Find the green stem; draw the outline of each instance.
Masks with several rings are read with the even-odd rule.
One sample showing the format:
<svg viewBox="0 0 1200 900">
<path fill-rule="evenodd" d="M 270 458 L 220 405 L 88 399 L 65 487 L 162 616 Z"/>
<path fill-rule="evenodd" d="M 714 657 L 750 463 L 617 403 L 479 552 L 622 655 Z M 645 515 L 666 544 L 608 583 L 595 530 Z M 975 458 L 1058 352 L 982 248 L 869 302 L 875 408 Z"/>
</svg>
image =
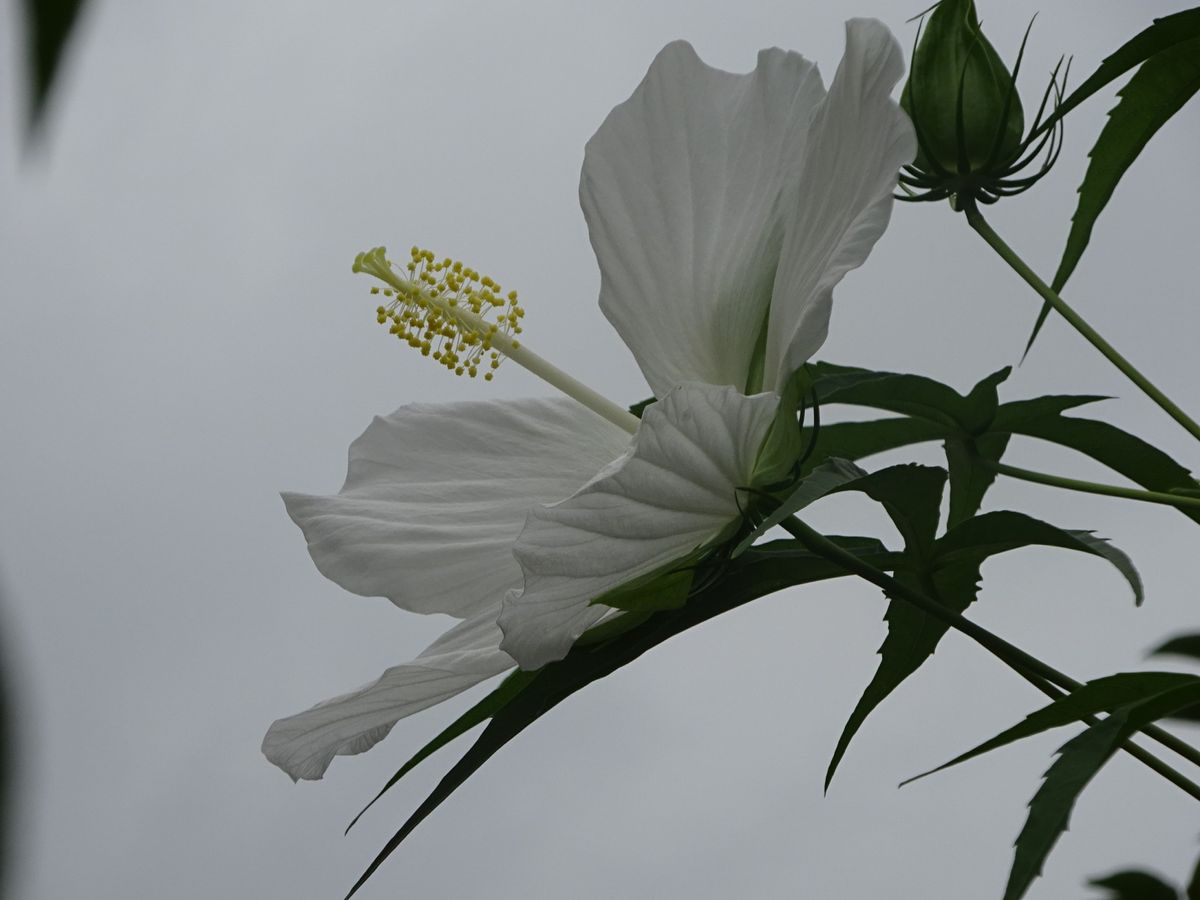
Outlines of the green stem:
<svg viewBox="0 0 1200 900">
<path fill-rule="evenodd" d="M 1034 483 L 1088 493 L 1172 506 L 1183 509 L 1200 509 L 1200 496 L 1196 497 L 1157 491 L 1150 491 L 1104 484 L 1043 473 L 993 461 L 980 457 L 975 460 L 980 465 L 1002 475 Z"/>
<path fill-rule="evenodd" d="M 1048 285 L 1039 278 L 987 223 L 973 200 L 963 200 L 962 208 L 970 225 L 1020 277 L 1116 367 L 1196 439 L 1200 441 L 1200 425 L 1186 414 L 1096 331 Z"/>
<path fill-rule="evenodd" d="M 812 551 L 881 588 L 891 597 L 904 601 L 974 640 L 1048 696 L 1055 698 L 1081 687 L 1080 683 L 921 592 L 910 588 L 841 547 L 792 515 L 779 524 Z M 1136 744 L 1125 742 L 1122 749 L 1196 799 L 1200 801 L 1200 786 Z M 1142 732 L 1196 765 L 1200 765 L 1200 752 L 1175 736 L 1153 725 L 1143 728 Z"/>
</svg>

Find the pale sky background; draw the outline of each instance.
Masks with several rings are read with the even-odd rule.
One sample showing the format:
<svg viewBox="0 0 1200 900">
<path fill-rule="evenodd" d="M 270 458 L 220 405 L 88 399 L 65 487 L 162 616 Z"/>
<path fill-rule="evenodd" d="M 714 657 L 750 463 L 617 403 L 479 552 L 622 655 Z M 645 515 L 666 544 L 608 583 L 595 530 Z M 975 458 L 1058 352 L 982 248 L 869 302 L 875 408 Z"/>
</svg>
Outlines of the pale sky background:
<svg viewBox="0 0 1200 900">
<path fill-rule="evenodd" d="M 277 492 L 335 492 L 343 479 L 347 444 L 377 415 L 411 401 L 543 394 L 549 389 L 511 364 L 491 386 L 451 378 L 380 335 L 365 281 L 349 272 L 356 250 L 420 243 L 466 260 L 523 293 L 528 343 L 622 403 L 648 394 L 632 359 L 596 308 L 598 277 L 575 194 L 584 143 L 612 106 L 626 98 L 664 42 L 687 37 L 709 63 L 742 72 L 772 43 L 815 57 L 828 81 L 842 53 L 842 20 L 855 14 L 883 17 L 908 48 L 923 1 L 502 3 L 94 2 L 53 109 L 47 152 L 29 159 L 20 152 L 16 0 L 0 12 L 0 423 L 0 555 L 6 652 L 21 694 L 15 897 L 338 898 L 467 744 L 434 756 L 343 838 L 342 827 L 402 761 L 481 693 L 409 718 L 368 755 L 335 760 L 324 782 L 293 785 L 257 749 L 269 722 L 363 683 L 412 656 L 447 625 L 346 593 L 317 574 Z M 874 588 L 847 581 L 777 594 L 686 634 L 567 702 L 507 747 L 421 827 L 361 893 L 369 898 L 998 898 L 1028 802 L 1066 729 L 897 791 L 896 783 L 998 732 L 1040 704 L 1041 696 L 958 635 L 866 723 L 825 798 L 821 778 L 843 722 L 875 668 L 885 602 Z M 989 564 L 976 619 L 1081 679 L 1144 665 L 1143 652 L 1169 634 L 1198 628 L 1194 574 L 1200 530 L 1174 512 L 1005 482 L 990 494 L 987 508 L 1015 508 L 1114 538 L 1143 568 L 1149 599 L 1138 611 L 1121 579 L 1100 560 L 1060 551 L 1025 550 Z M 961 388 L 1018 357 L 1038 302 L 944 205 L 901 206 L 868 264 L 841 284 L 824 360 L 926 374 Z M 1069 299 L 1169 393 L 1200 414 L 1196 369 L 1200 103 L 1162 130 L 1119 189 L 1069 289 Z M 1195 802 L 1128 758 L 1117 758 L 1089 788 L 1031 898 L 1084 898 L 1084 878 L 1134 863 L 1182 880 L 1200 848 Z M 1064 326 L 1052 322 L 1031 359 L 1003 388 L 1003 399 L 1072 391 L 1119 397 L 1093 410 L 1198 467 L 1198 447 Z M 1024 94 L 1031 104 L 1059 53 L 1075 53 L 1077 82 L 1126 37 L 1182 2 L 1045 1 L 1028 48 Z M 1114 95 L 1108 90 L 1070 117 L 1063 161 L 1038 190 L 996 208 L 994 222 L 1044 275 L 1057 263 L 1086 157 Z M 811 520 L 825 530 L 896 538 L 877 509 L 852 497 L 817 507 Z M 981 10 L 994 43 L 1011 59 L 1035 3 L 990 1 Z M 1017 439 L 1010 460 L 1053 471 L 1116 479 L 1070 455 Z"/>
</svg>

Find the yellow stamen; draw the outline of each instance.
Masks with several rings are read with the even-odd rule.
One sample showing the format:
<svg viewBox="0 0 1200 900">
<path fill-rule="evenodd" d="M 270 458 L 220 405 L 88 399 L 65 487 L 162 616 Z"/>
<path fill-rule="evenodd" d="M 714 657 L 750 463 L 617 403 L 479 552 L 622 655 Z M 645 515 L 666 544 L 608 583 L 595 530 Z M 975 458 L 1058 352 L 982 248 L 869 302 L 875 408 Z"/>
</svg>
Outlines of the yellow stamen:
<svg viewBox="0 0 1200 900">
<path fill-rule="evenodd" d="M 357 254 L 352 271 L 370 274 L 387 285 L 381 292 L 389 303 L 376 309 L 377 322 L 388 326 L 389 332 L 454 373 L 475 378 L 486 361 L 484 380 L 491 381 L 503 355 L 514 361 L 606 419 L 633 434 L 640 420 L 539 356 L 512 337 L 523 332 L 518 322 L 525 314 L 515 290 L 502 295 L 500 284 L 451 258 L 436 259 L 431 251 L 413 246 L 408 263 L 400 270 L 388 259 L 383 246 Z M 380 292 L 372 285 L 372 295 Z M 495 311 L 494 321 L 487 319 Z"/>
</svg>

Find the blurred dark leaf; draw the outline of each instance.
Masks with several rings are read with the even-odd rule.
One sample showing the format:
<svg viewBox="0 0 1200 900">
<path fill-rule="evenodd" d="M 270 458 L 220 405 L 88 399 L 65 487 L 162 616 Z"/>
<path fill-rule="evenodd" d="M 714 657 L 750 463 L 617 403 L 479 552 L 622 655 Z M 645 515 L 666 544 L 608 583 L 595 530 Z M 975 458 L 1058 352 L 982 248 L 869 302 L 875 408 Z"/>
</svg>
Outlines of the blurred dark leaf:
<svg viewBox="0 0 1200 900">
<path fill-rule="evenodd" d="M 30 106 L 30 126 L 36 126 L 40 120 L 56 76 L 60 70 L 65 51 L 84 4 L 84 0 L 24 0 L 27 37 L 27 53 L 31 91 Z"/>
<path fill-rule="evenodd" d="M 1195 660 L 1200 661 L 1200 634 L 1190 633 L 1175 636 L 1152 650 L 1149 655 L 1177 655 L 1190 657 Z"/>
<path fill-rule="evenodd" d="M 1106 877 L 1088 881 L 1089 886 L 1105 889 L 1109 892 L 1100 900 L 1179 900 L 1179 895 L 1175 888 L 1150 873 L 1137 870 L 1129 870 L 1115 873 Z"/>
</svg>

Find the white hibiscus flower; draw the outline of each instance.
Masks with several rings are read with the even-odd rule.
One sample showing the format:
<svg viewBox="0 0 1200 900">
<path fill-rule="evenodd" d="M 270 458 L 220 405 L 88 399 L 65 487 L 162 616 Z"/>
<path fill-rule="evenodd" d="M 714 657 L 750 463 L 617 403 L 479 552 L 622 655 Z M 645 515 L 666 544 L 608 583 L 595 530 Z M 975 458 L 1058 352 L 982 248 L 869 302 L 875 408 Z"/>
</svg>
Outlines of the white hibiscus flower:
<svg viewBox="0 0 1200 900">
<path fill-rule="evenodd" d="M 288 512 L 302 529 L 319 571 L 353 593 L 386 597 L 405 610 L 451 615 L 462 620 L 413 661 L 388 670 L 373 684 L 272 724 L 262 746 L 265 755 L 294 778 L 319 779 L 335 755 L 363 752 L 385 736 L 397 720 L 518 665 L 529 670 L 563 657 L 579 635 L 614 610 L 591 601 L 622 585 L 685 558 L 729 533 L 741 517 L 738 489 L 754 483 L 760 451 L 776 415 L 780 391 L 826 337 L 833 286 L 866 257 L 888 223 L 898 168 L 915 156 L 915 139 L 891 94 L 904 69 L 900 49 L 887 28 L 873 20 L 851 20 L 842 62 L 827 92 L 814 65 L 791 51 L 763 50 L 753 73 L 732 74 L 706 66 L 686 42 L 665 46 L 630 99 L 613 110 L 586 148 L 579 194 L 602 277 L 600 306 L 632 351 L 657 399 L 640 421 L 552 367 L 515 340 L 521 310 L 488 278 L 414 249 L 411 266 L 393 267 L 380 249 L 361 256 L 355 268 L 381 277 L 390 304 L 379 313 L 397 335 L 461 374 L 510 358 L 536 372 L 569 395 L 553 399 L 410 405 L 375 421 L 351 447 L 348 478 L 337 496 L 284 495 Z"/>
</svg>

